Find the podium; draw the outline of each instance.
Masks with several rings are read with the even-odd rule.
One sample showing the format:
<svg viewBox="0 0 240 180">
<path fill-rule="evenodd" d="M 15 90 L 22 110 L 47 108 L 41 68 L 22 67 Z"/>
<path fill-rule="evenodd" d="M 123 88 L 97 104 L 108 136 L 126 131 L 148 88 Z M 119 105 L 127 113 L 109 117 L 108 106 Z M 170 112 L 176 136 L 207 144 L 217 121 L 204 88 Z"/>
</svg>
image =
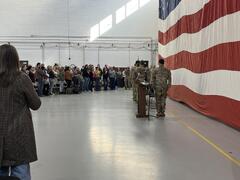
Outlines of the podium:
<svg viewBox="0 0 240 180">
<path fill-rule="evenodd" d="M 137 118 L 145 118 L 149 116 L 146 113 L 146 90 L 149 85 L 149 83 L 145 82 L 140 82 L 138 86 L 138 111 L 136 115 Z"/>
</svg>

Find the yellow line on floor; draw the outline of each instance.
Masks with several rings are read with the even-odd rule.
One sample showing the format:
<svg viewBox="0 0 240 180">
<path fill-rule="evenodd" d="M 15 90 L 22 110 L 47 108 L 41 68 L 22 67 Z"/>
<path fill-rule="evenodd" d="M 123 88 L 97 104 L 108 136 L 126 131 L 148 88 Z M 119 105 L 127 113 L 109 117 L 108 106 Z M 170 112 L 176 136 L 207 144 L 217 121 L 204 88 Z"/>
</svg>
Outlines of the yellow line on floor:
<svg viewBox="0 0 240 180">
<path fill-rule="evenodd" d="M 206 137 L 196 130 L 186 123 L 180 120 L 176 120 L 178 121 L 184 126 L 187 128 L 196 135 L 206 142 L 210 145 L 221 154 L 226 158 L 228 159 L 238 166 L 240 166 L 240 161 L 234 157 L 230 155 L 220 147 L 214 143 Z"/>
</svg>

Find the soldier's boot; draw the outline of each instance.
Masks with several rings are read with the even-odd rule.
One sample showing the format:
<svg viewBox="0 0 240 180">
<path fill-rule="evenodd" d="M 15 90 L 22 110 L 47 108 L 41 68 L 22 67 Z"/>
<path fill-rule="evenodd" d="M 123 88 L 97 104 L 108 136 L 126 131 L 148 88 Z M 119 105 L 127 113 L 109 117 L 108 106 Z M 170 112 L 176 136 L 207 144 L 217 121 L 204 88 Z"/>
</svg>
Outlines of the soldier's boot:
<svg viewBox="0 0 240 180">
<path fill-rule="evenodd" d="M 158 115 L 161 117 L 165 117 L 165 113 L 163 112 L 162 112 Z"/>
<path fill-rule="evenodd" d="M 163 108 L 161 103 L 156 103 L 157 112 L 156 116 L 157 118 L 162 117 L 164 117 L 165 116 Z"/>
<path fill-rule="evenodd" d="M 161 102 L 158 96 L 156 96 L 156 112 L 157 110 L 156 116 L 157 118 L 161 117 Z"/>
<path fill-rule="evenodd" d="M 161 113 L 157 113 L 156 116 L 158 118 L 162 117 L 161 116 Z"/>
<path fill-rule="evenodd" d="M 160 117 L 165 117 L 165 110 L 164 106 L 161 106 L 160 110 L 161 109 L 160 113 Z"/>
<path fill-rule="evenodd" d="M 160 110 L 161 108 L 160 115 L 161 117 L 165 117 L 165 113 L 166 103 L 166 98 L 164 95 L 162 98 L 161 96 L 161 100 L 160 107 L 161 105 Z"/>
<path fill-rule="evenodd" d="M 163 117 L 162 110 L 160 105 L 157 105 L 157 112 L 156 116 L 157 118 L 162 117 Z"/>
<path fill-rule="evenodd" d="M 161 112 L 159 113 L 157 113 L 156 116 L 157 118 L 161 117 L 165 117 L 165 114 Z"/>
<path fill-rule="evenodd" d="M 165 113 L 164 112 L 160 112 L 156 114 L 158 115 L 156 116 L 161 117 L 165 117 Z"/>
</svg>

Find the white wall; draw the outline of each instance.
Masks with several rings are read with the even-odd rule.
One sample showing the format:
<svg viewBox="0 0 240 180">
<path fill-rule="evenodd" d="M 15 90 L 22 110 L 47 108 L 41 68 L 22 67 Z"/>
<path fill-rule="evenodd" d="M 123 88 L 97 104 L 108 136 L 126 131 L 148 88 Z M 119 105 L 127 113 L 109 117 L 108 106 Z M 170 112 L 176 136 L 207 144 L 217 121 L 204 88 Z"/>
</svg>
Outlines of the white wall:
<svg viewBox="0 0 240 180">
<path fill-rule="evenodd" d="M 70 36 L 89 36 L 91 27 L 96 24 L 109 15 L 112 14 L 114 19 L 112 29 L 102 36 L 120 37 L 118 36 L 151 37 L 157 40 L 157 34 L 158 0 L 151 0 L 149 3 L 127 18 L 119 24 L 115 24 L 115 11 L 131 0 L 73 0 L 69 0 L 70 4 L 69 19 L 70 17 Z M 44 36 L 53 35 L 65 36 L 68 34 L 67 7 L 67 0 L 43 0 L 39 1 L 27 0 L 8 0 L 6 1 L 0 0 L 0 21 L 1 23 L 0 36 L 21 36 L 40 35 Z M 100 50 L 100 64 L 109 64 L 117 66 L 129 66 L 129 57 L 128 50 L 124 51 L 109 51 L 105 52 Z M 82 49 L 71 49 L 71 55 L 72 59 L 69 63 L 68 56 L 68 49 L 61 49 L 60 54 L 60 60 L 61 64 L 71 64 L 82 65 L 83 61 L 83 53 Z M 28 59 L 32 65 L 42 60 L 42 53 L 40 48 L 20 47 L 19 50 L 20 59 Z M 57 47 L 52 49 L 47 48 L 45 51 L 45 64 L 59 63 L 59 51 Z M 85 57 L 85 63 L 97 64 L 98 54 L 96 50 L 86 50 Z M 146 51 L 137 51 L 135 52 L 131 52 L 131 64 L 135 61 L 138 56 L 144 59 L 150 59 L 150 52 Z"/>
</svg>

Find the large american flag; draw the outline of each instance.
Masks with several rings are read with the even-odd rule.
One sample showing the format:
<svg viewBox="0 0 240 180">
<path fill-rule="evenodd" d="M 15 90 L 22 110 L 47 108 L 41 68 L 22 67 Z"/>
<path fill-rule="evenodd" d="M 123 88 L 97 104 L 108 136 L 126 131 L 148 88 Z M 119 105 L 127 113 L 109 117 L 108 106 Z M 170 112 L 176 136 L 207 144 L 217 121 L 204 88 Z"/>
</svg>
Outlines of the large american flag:
<svg viewBox="0 0 240 180">
<path fill-rule="evenodd" d="M 175 100 L 184 102 L 196 110 L 204 114 L 215 118 L 240 130 L 240 38 L 240 0 L 159 0 L 159 56 L 166 60 L 166 66 L 172 71 L 173 81 L 173 85 L 169 92 L 169 96 Z"/>
</svg>

